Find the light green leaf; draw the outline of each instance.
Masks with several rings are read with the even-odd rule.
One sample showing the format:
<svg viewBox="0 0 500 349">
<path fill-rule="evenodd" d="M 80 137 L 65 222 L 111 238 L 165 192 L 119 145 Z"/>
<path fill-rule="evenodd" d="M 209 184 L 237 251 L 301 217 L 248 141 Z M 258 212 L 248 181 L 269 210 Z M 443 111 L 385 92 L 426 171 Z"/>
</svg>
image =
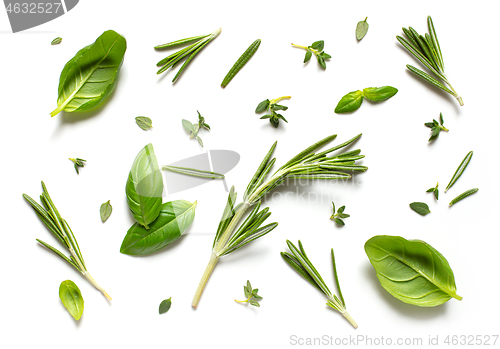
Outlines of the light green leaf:
<svg viewBox="0 0 500 349">
<path fill-rule="evenodd" d="M 64 305 L 75 320 L 79 320 L 83 314 L 84 306 L 84 301 L 80 291 L 76 284 L 70 280 L 66 280 L 61 283 L 59 289 L 59 297 Z"/>
<path fill-rule="evenodd" d="M 356 29 L 356 37 L 358 41 L 362 39 L 366 34 L 369 28 L 369 24 L 367 22 L 367 18 L 363 21 L 358 22 Z"/>
<path fill-rule="evenodd" d="M 356 110 L 361 106 L 363 99 L 363 92 L 359 90 L 358 91 L 354 91 L 349 93 L 342 97 L 342 98 L 337 105 L 335 109 L 335 113 L 345 113 L 352 112 Z"/>
<path fill-rule="evenodd" d="M 364 97 L 372 101 L 377 102 L 384 101 L 394 96 L 398 91 L 396 88 L 389 86 L 385 86 L 381 87 L 371 87 L 363 89 L 363 93 Z"/>
<path fill-rule="evenodd" d="M 62 38 L 60 37 L 58 37 L 54 39 L 51 43 L 51 45 L 57 45 L 61 43 L 62 42 Z"/>
<path fill-rule="evenodd" d="M 135 118 L 137 124 L 140 128 L 144 130 L 149 130 L 150 128 L 154 128 L 152 126 L 152 120 L 148 117 L 140 116 Z"/>
<path fill-rule="evenodd" d="M 110 200 L 108 200 L 108 201 L 102 204 L 100 208 L 100 215 L 102 222 L 104 222 L 108 219 L 112 212 L 112 207 L 110 203 Z"/>
</svg>

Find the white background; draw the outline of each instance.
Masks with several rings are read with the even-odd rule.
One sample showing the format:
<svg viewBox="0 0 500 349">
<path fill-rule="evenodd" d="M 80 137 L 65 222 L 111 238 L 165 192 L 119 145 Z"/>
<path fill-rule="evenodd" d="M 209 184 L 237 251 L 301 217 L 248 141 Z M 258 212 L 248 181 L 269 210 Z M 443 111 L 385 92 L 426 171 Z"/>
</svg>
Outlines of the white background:
<svg viewBox="0 0 500 349">
<path fill-rule="evenodd" d="M 424 338 L 438 335 L 441 344 L 447 335 L 498 335 L 498 189 L 496 152 L 499 126 L 497 99 L 498 63 L 496 30 L 499 3 L 494 1 L 420 1 L 414 5 L 398 1 L 250 1 L 148 1 L 134 2 L 85 0 L 61 18 L 19 34 L 11 34 L 5 11 L 0 11 L 1 75 L 2 229 L 2 341 L 13 347 L 43 346 L 84 348 L 97 347 L 155 347 L 286 348 L 292 335 L 304 338 L 331 336 L 335 338 L 362 335 L 378 338 Z M 241 154 L 240 164 L 225 177 L 242 194 L 257 165 L 275 140 L 278 167 L 308 145 L 335 132 L 340 143 L 362 132 L 361 146 L 369 170 L 346 185 L 319 183 L 305 187 L 288 187 L 266 201 L 280 227 L 268 235 L 219 262 L 195 311 L 189 304 L 209 257 L 213 237 L 227 197 L 221 182 L 215 182 L 165 198 L 198 201 L 196 218 L 187 235 L 160 252 L 143 258 L 119 254 L 120 243 L 133 221 L 126 204 L 124 188 L 130 166 L 139 150 L 151 141 L 161 165 L 204 152 L 182 129 L 181 118 L 196 121 L 198 108 L 213 131 L 200 133 L 207 149 L 231 149 Z M 365 241 L 378 233 L 425 240 L 447 257 L 455 274 L 458 294 L 465 297 L 434 308 L 420 308 L 402 303 L 382 289 L 363 249 Z M 63 66 L 81 47 L 90 44 L 107 28 L 125 35 L 128 46 L 117 88 L 104 107 L 93 113 L 48 115 L 56 106 L 58 78 Z M 58 245 L 20 195 L 25 192 L 37 199 L 44 179 L 53 200 L 74 231 L 92 276 L 114 297 L 110 303 L 72 268 L 36 243 L 35 237 Z M 404 64 L 420 65 L 395 40 L 404 25 L 425 33 L 427 14 L 433 16 L 449 78 L 464 100 L 465 106 L 410 74 Z M 299 277 L 278 255 L 286 249 L 285 239 L 302 240 L 309 255 L 329 285 L 333 284 L 329 251 L 335 248 L 340 281 L 348 310 L 360 326 L 355 331 L 346 320 L 326 306 L 324 296 Z M 153 50 L 154 45 L 211 32 L 220 27 L 223 33 L 195 58 L 174 87 L 171 83 L 174 71 L 157 77 L 155 63 L 167 54 Z M 378 105 L 365 101 L 359 110 L 349 115 L 335 115 L 334 108 L 344 94 L 364 87 L 387 85 L 399 88 L 397 96 Z M 275 129 L 253 112 L 260 100 L 291 94 L 285 116 L 289 122 Z M 67 278 L 77 282 L 85 300 L 85 311 L 79 323 L 73 320 L 58 298 L 59 283 Z M 322 39 L 331 57 L 324 72 L 314 60 L 303 65 L 304 51 L 290 47 L 290 42 L 305 45 Z M 257 37 L 263 40 L 256 54 L 224 90 L 219 86 L 228 69 Z M 248 278 L 264 298 L 259 309 L 234 303 L 234 298 L 243 298 L 242 287 Z M 442 112 L 449 131 L 428 145 L 429 129 L 423 126 Z M 474 150 L 472 161 L 462 177 L 446 195 L 442 192 L 460 162 L 469 150 Z M 342 229 L 329 220 L 332 199 L 351 215 Z M 359 44 L 354 35 L 356 23 L 367 16 L 371 28 Z M 432 213 L 423 218 L 408 208 L 412 201 L 428 202 Z M 449 209 L 448 202 L 460 193 L 476 186 L 481 191 Z M 133 119 L 141 114 L 152 118 L 154 130 L 142 132 Z M 100 221 L 99 206 L 110 199 L 114 212 L 105 224 Z M 67 157 L 81 157 L 88 161 L 78 176 Z M 439 180 L 442 191 L 438 202 L 424 192 Z M 172 308 L 166 315 L 158 315 L 158 303 L 172 296 Z M 50 46 L 52 38 L 63 37 L 61 45 Z"/>
</svg>

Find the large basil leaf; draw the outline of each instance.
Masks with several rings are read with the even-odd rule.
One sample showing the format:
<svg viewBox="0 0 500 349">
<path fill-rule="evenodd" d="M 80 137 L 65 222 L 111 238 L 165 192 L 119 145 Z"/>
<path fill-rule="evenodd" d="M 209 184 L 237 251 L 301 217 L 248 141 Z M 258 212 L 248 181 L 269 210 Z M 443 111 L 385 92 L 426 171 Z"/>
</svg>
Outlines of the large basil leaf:
<svg viewBox="0 0 500 349">
<path fill-rule="evenodd" d="M 84 111 L 92 109 L 102 103 L 111 93 L 115 88 L 118 74 L 122 65 L 126 48 L 126 41 L 124 37 L 112 30 L 108 30 L 101 35 L 94 43 L 85 47 L 76 53 L 76 54 L 71 60 L 67 62 L 61 73 L 58 90 L 58 107 L 50 114 L 54 116 L 63 110 L 67 112 Z"/>
<path fill-rule="evenodd" d="M 385 86 L 381 87 L 371 87 L 363 89 L 363 93 L 364 97 L 372 101 L 377 102 L 384 101 L 394 96 L 398 91 L 396 88 L 389 86 Z"/>
<path fill-rule="evenodd" d="M 362 91 L 359 90 L 348 93 L 342 97 L 335 109 L 335 113 L 345 113 L 352 112 L 356 110 L 361 106 L 363 99 L 363 95 Z"/>
<path fill-rule="evenodd" d="M 80 319 L 83 313 L 84 307 L 84 301 L 80 291 L 76 284 L 70 280 L 65 280 L 60 285 L 59 292 L 59 296 L 63 304 L 69 312 L 76 320 Z"/>
<path fill-rule="evenodd" d="M 425 242 L 418 240 L 409 240 L 396 236 L 376 236 L 365 242 L 365 250 L 376 272 L 381 285 L 392 295 L 403 302 L 423 307 L 433 307 L 444 303 L 453 297 L 460 301 L 462 297 L 457 295 L 454 274 L 448 262 L 442 254 Z"/>
<path fill-rule="evenodd" d="M 135 220 L 149 230 L 148 225 L 154 221 L 160 213 L 162 202 L 163 185 L 162 174 L 158 165 L 152 144 L 148 144 L 141 150 L 135 159 L 129 174 L 126 186 L 126 193 L 128 206 Z"/>
<path fill-rule="evenodd" d="M 120 252 L 129 255 L 146 255 L 160 250 L 172 242 L 178 239 L 184 233 L 194 220 L 197 202 L 191 203 L 184 200 L 178 200 L 163 204 L 158 218 L 150 225 L 150 229 L 146 230 L 142 225 L 135 223 L 128 231 L 121 245 Z"/>
</svg>

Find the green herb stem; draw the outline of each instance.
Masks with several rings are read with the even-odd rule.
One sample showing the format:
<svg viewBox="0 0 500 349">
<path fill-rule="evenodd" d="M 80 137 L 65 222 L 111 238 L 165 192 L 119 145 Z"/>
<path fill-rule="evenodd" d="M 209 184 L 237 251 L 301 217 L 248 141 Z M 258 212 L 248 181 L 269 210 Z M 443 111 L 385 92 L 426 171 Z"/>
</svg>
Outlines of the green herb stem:
<svg viewBox="0 0 500 349">
<path fill-rule="evenodd" d="M 344 311 L 340 311 L 340 312 L 349 322 L 354 328 L 358 328 L 358 324 L 356 322 L 344 308 Z M 336 310 L 339 310 L 331 300 L 328 300 L 326 304 Z"/>
<path fill-rule="evenodd" d="M 197 308 L 202 293 L 217 263 L 219 258 L 215 252 L 212 252 L 209 262 L 203 274 L 196 291 L 192 301 L 192 307 Z"/>
</svg>

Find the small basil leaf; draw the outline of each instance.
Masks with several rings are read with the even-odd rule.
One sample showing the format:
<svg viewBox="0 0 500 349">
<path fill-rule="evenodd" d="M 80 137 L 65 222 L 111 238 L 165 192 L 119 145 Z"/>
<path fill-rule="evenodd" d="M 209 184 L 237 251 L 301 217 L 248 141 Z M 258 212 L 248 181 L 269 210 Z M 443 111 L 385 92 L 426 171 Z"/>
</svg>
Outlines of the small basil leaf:
<svg viewBox="0 0 500 349">
<path fill-rule="evenodd" d="M 140 128 L 144 130 L 149 130 L 150 128 L 154 128 L 152 126 L 152 120 L 148 117 L 140 116 L 135 118 L 137 124 Z"/>
<path fill-rule="evenodd" d="M 112 207 L 110 203 L 110 200 L 108 200 L 108 201 L 102 204 L 100 208 L 100 215 L 102 222 L 104 222 L 108 219 L 112 212 Z"/>
<path fill-rule="evenodd" d="M 304 62 L 305 63 L 309 61 L 312 56 L 312 52 L 311 51 L 307 51 L 305 55 Z"/>
<path fill-rule="evenodd" d="M 169 311 L 169 310 L 171 306 L 171 298 L 170 298 L 162 301 L 159 306 L 159 314 L 163 314 Z"/>
<path fill-rule="evenodd" d="M 189 121 L 185 119 L 182 119 L 182 124 L 185 129 L 189 132 L 193 132 L 194 128 L 193 124 Z"/>
<path fill-rule="evenodd" d="M 417 213 L 424 216 L 431 212 L 427 204 L 420 202 L 414 202 L 410 204 L 410 208 Z"/>
<path fill-rule="evenodd" d="M 363 100 L 363 92 L 359 90 L 358 91 L 354 91 L 349 93 L 342 97 L 342 98 L 337 105 L 335 109 L 335 113 L 345 113 L 352 112 L 356 110 L 360 107 Z"/>
<path fill-rule="evenodd" d="M 356 37 L 358 41 L 362 39 L 366 34 L 369 28 L 369 26 L 366 20 L 358 22 L 356 29 Z"/>
<path fill-rule="evenodd" d="M 162 249 L 182 236 L 192 223 L 195 217 L 195 210 L 198 202 L 193 203 L 183 200 L 177 200 L 162 204 L 158 217 L 154 222 L 150 224 L 148 231 L 140 224 L 136 223 L 130 227 L 124 239 L 120 248 L 121 253 L 129 255 L 147 255 L 153 253 Z"/>
<path fill-rule="evenodd" d="M 64 305 L 75 320 L 79 320 L 83 314 L 84 306 L 84 301 L 80 291 L 76 284 L 70 280 L 66 280 L 61 283 L 59 289 L 59 297 Z"/>
<path fill-rule="evenodd" d="M 389 86 L 385 86 L 381 87 L 371 87 L 363 89 L 363 95 L 368 99 L 374 102 L 377 102 L 384 101 L 394 96 L 398 91 L 396 88 Z"/>
<path fill-rule="evenodd" d="M 260 113 L 266 111 L 268 107 L 270 102 L 269 99 L 267 99 L 259 103 L 255 111 L 256 113 Z"/>
</svg>

